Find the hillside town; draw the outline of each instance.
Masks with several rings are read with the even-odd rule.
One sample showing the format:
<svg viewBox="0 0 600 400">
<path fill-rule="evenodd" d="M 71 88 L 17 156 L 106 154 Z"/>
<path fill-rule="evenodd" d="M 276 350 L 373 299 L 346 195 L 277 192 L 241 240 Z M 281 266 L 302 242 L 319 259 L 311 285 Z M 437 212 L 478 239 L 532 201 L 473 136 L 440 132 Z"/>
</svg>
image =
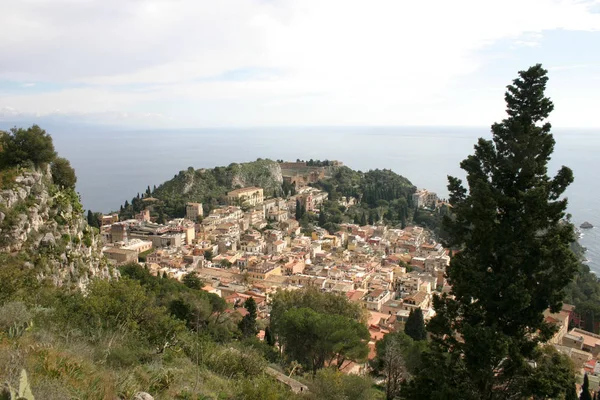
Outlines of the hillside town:
<svg viewBox="0 0 600 400">
<path fill-rule="evenodd" d="M 243 304 L 251 296 L 257 304 L 259 318 L 269 319 L 269 297 L 278 290 L 296 290 L 309 287 L 346 296 L 349 301 L 361 304 L 368 315 L 370 359 L 375 357 L 375 343 L 388 333 L 402 329 L 412 310 L 421 309 L 425 323 L 434 315 L 432 300 L 434 294 L 448 293 L 450 289 L 444 277 L 450 262 L 450 251 L 437 242 L 430 231 L 420 226 L 408 225 L 402 229 L 379 223 L 364 226 L 350 223 L 341 224 L 338 231 L 330 232 L 316 225 L 309 230 L 303 229 L 295 218 L 297 206 L 317 215 L 328 194 L 306 184 L 322 178 L 318 174 L 312 177 L 295 176 L 296 193 L 287 197 L 266 198 L 261 187 L 238 188 L 227 193 L 227 203 L 206 213 L 202 203 L 187 202 L 185 218 L 176 218 L 159 225 L 151 216 L 153 198 L 147 198 L 148 206 L 133 219 L 119 221 L 118 214 L 102 215 L 101 233 L 105 243 L 103 252 L 116 266 L 139 261 L 154 275 L 180 280 L 187 274 L 194 273 L 204 282 L 203 290 L 216 294 L 230 304 L 232 312 L 244 313 Z M 571 358 L 578 369 L 588 373 L 592 387 L 598 388 L 600 381 L 600 336 L 580 329 L 571 305 L 565 304 L 559 313 L 546 312 L 546 321 L 555 324 L 558 329 L 551 342 L 557 349 Z M 441 204 L 435 193 L 419 189 L 412 196 L 413 204 L 420 208 L 435 208 Z M 345 373 L 366 373 L 367 364 L 349 363 Z M 347 207 L 358 203 L 357 199 L 344 197 L 337 202 Z"/>
</svg>

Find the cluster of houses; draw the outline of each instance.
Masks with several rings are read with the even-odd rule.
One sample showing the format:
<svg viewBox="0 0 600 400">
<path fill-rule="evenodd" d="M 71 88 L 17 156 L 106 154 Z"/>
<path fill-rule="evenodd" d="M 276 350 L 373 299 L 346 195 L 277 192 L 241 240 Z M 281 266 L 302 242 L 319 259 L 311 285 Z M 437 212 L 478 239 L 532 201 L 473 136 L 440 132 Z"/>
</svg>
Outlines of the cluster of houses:
<svg viewBox="0 0 600 400">
<path fill-rule="evenodd" d="M 401 329 L 412 310 L 420 308 L 426 321 L 433 316 L 432 299 L 434 293 L 449 292 L 444 273 L 450 261 L 449 251 L 434 240 L 426 229 L 414 225 L 399 229 L 381 225 L 342 224 L 337 232 L 331 233 L 319 227 L 303 232 L 294 217 L 298 203 L 307 210 L 318 210 L 328 194 L 312 187 L 301 187 L 294 196 L 265 199 L 262 187 L 249 187 L 231 191 L 227 195 L 228 205 L 213 209 L 205 216 L 202 203 L 187 203 L 185 217 L 159 224 L 151 220 L 148 210 L 142 211 L 136 219 L 120 221 L 114 215 L 103 217 L 102 235 L 105 242 L 104 254 L 117 265 L 143 259 L 147 268 L 154 274 L 179 279 L 193 271 L 206 283 L 204 290 L 217 294 L 233 305 L 242 305 L 247 298 L 253 297 L 257 303 L 259 318 L 269 318 L 269 297 L 278 290 L 297 290 L 308 286 L 327 292 L 335 292 L 362 306 L 368 314 L 368 328 L 371 334 L 370 357 L 375 357 L 375 342 L 389 332 Z M 551 343 L 572 358 L 577 366 L 589 372 L 593 384 L 598 385 L 596 375 L 600 375 L 600 336 L 576 328 L 568 329 L 573 313 L 572 306 L 565 305 L 562 311 L 555 314 L 547 313 L 546 320 L 560 327 Z M 418 196 L 422 208 L 437 201 L 437 195 L 422 190 Z M 361 373 L 365 366 L 349 364 L 347 372 Z M 342 199 L 347 204 L 356 200 Z"/>
<path fill-rule="evenodd" d="M 237 189 L 227 193 L 227 205 L 212 210 L 205 216 L 202 203 L 187 203 L 185 217 L 159 224 L 153 221 L 148 210 L 141 211 L 133 220 L 119 221 L 113 216 L 104 216 L 101 230 L 105 243 L 104 254 L 117 264 L 137 261 L 140 256 L 153 274 L 179 279 L 191 272 L 196 272 L 206 284 L 205 290 L 222 296 L 228 303 L 240 305 L 251 295 L 257 302 L 260 316 L 268 318 L 268 297 L 277 290 L 295 290 L 305 287 L 314 287 L 324 291 L 336 292 L 363 306 L 369 316 L 370 344 L 373 356 L 376 341 L 386 333 L 401 328 L 412 309 L 421 308 L 426 319 L 433 315 L 431 304 L 433 292 L 445 289 L 444 271 L 449 262 L 448 251 L 431 239 L 429 233 L 421 227 L 409 226 L 404 229 L 394 229 L 383 225 L 365 226 L 342 224 L 337 232 L 331 233 L 317 226 L 310 232 L 302 232 L 298 221 L 294 218 L 298 204 L 308 211 L 316 211 L 327 198 L 326 192 L 308 186 L 299 188 L 295 194 L 286 198 L 265 198 L 263 188 L 253 187 Z M 340 204 L 352 206 L 357 200 L 343 198 Z M 350 366 L 359 369 L 363 366 Z"/>
</svg>

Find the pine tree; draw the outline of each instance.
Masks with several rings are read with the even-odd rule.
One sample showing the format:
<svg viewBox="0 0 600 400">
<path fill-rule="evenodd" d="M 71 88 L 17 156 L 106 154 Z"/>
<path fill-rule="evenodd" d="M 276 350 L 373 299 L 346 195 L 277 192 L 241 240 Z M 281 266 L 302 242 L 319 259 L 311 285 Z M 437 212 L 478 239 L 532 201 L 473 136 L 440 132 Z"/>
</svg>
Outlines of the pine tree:
<svg viewBox="0 0 600 400">
<path fill-rule="evenodd" d="M 244 306 L 248 313 L 243 317 L 238 326 L 241 332 L 243 337 L 254 337 L 257 333 L 256 320 L 257 316 L 256 307 L 256 301 L 251 297 L 245 301 Z"/>
<path fill-rule="evenodd" d="M 589 390 L 589 381 L 587 373 L 584 375 L 584 379 L 582 387 L 582 391 L 579 398 L 581 400 L 592 400 L 592 397 Z"/>
<path fill-rule="evenodd" d="M 547 165 L 555 145 L 549 122 L 544 123 L 554 105 L 544 94 L 547 80 L 546 71 L 539 64 L 519 73 L 505 95 L 508 118 L 492 126 L 492 140 L 479 139 L 474 153 L 461 163 L 461 168 L 466 171 L 468 190 L 458 178 L 449 177 L 450 202 L 455 219 L 444 217 L 444 225 L 449 237 L 447 246 L 462 250 L 453 257 L 447 272 L 447 279 L 452 288 L 451 295 L 436 296 L 433 301 L 436 314 L 428 324 L 433 344 L 427 362 L 434 365 L 426 374 L 419 374 L 405 392 L 407 398 L 508 399 L 518 395 L 529 374 L 527 360 L 531 359 L 538 343 L 548 341 L 554 330 L 543 318 L 543 312 L 548 309 L 555 313 L 560 310 L 564 287 L 572 280 L 579 263 L 569 247 L 574 238 L 572 226 L 564 221 L 567 200 L 561 197 L 567 187 L 573 180 L 572 170 L 563 166 L 553 179 L 547 175 Z"/>
<path fill-rule="evenodd" d="M 423 315 L 421 308 L 417 307 L 415 310 L 411 310 L 405 324 L 404 332 L 414 340 L 426 340 L 427 334 L 425 327 Z"/>
</svg>

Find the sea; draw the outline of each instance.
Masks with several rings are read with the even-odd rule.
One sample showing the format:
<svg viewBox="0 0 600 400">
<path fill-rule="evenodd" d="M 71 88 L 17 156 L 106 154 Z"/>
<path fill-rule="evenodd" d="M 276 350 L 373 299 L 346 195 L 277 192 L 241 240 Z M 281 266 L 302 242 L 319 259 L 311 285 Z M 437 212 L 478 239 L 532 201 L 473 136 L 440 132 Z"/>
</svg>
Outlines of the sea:
<svg viewBox="0 0 600 400">
<path fill-rule="evenodd" d="M 473 147 L 479 137 L 491 139 L 490 128 L 456 127 L 316 127 L 227 129 L 223 128 L 170 130 L 129 130 L 97 127 L 55 126 L 46 128 L 53 138 L 57 152 L 71 161 L 78 178 L 77 188 L 85 208 L 102 212 L 118 210 L 119 206 L 147 188 L 162 183 L 188 167 L 208 168 L 264 158 L 291 160 L 339 160 L 355 170 L 389 169 L 408 178 L 415 186 L 436 192 L 441 199 L 447 196 L 447 175 L 465 177 L 458 164 L 473 152 Z M 600 130 L 553 129 L 556 144 L 548 172 L 553 174 L 564 164 L 574 171 L 575 180 L 566 193 L 573 222 L 578 226 L 586 220 L 596 227 L 583 231 L 579 242 L 587 249 L 586 256 L 590 268 L 600 277 Z"/>
</svg>

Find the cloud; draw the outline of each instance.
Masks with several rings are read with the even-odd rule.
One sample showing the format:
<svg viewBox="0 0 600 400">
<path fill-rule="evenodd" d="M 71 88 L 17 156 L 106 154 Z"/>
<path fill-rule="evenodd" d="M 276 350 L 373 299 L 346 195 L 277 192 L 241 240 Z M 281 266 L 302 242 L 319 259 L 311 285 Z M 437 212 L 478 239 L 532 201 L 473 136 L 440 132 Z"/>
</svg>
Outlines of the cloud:
<svg viewBox="0 0 600 400">
<path fill-rule="evenodd" d="M 338 0 L 283 0 L 275 2 L 244 0 L 131 0 L 22 0 L 2 9 L 0 25 L 13 34 L 0 36 L 0 79 L 25 82 L 42 81 L 65 85 L 65 89 L 48 93 L 0 95 L 0 106 L 5 104 L 29 113 L 51 113 L 58 109 L 74 114 L 131 113 L 170 114 L 180 125 L 209 124 L 394 123 L 414 123 L 416 118 L 426 123 L 431 117 L 416 114 L 413 110 L 436 104 L 432 99 L 447 97 L 454 82 L 487 66 L 479 51 L 506 38 L 518 46 L 538 46 L 546 30 L 596 31 L 600 29 L 600 15 L 590 11 L 595 2 L 584 1 L 528 0 L 483 1 L 473 0 L 428 0 L 413 2 L 390 0 L 368 1 Z"/>
</svg>

